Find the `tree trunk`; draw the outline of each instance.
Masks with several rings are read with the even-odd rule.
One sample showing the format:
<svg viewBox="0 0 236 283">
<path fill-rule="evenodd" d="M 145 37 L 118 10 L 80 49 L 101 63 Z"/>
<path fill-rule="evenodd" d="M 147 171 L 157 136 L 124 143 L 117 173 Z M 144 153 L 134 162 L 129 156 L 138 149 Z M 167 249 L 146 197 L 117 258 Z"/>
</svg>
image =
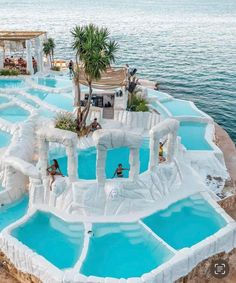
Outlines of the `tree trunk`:
<svg viewBox="0 0 236 283">
<path fill-rule="evenodd" d="M 81 119 L 81 100 L 80 85 L 78 84 L 76 85 L 77 89 L 77 95 L 78 93 L 77 102 L 77 120 L 80 121 Z"/>
<path fill-rule="evenodd" d="M 50 64 L 50 68 L 52 68 L 52 60 L 51 53 L 49 54 Z"/>
<path fill-rule="evenodd" d="M 52 57 L 52 65 L 54 68 L 54 51 L 53 50 L 51 51 Z"/>
<path fill-rule="evenodd" d="M 89 113 L 91 101 L 92 93 L 92 89 L 91 82 L 89 82 L 89 95 L 87 105 L 86 105 L 83 117 L 83 125 L 86 125 L 86 120 Z"/>
</svg>

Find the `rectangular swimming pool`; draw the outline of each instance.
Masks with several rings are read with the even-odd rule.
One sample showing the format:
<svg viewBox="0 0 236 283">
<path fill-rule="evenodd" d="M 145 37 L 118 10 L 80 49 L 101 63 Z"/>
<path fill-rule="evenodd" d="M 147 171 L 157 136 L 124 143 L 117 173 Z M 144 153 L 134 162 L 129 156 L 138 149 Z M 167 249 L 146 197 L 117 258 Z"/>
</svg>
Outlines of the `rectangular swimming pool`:
<svg viewBox="0 0 236 283">
<path fill-rule="evenodd" d="M 27 91 L 30 94 L 39 98 L 45 102 L 52 105 L 65 110 L 69 111 L 73 111 L 73 99 L 71 95 L 71 97 L 67 94 L 68 95 L 64 95 L 60 93 L 49 93 L 45 91 L 36 89 L 31 89 Z"/>
<path fill-rule="evenodd" d="M 81 179 L 86 179 L 90 180 L 92 179 L 96 179 L 96 156 L 97 152 L 95 147 L 91 147 L 84 150 L 78 150 L 78 174 Z M 123 163 L 122 164 L 124 168 L 129 168 L 129 155 L 130 151 L 129 148 L 123 147 L 118 148 L 110 149 L 107 152 L 106 165 L 105 169 L 106 173 L 106 178 L 112 178 L 117 167 L 119 163 Z M 149 147 L 148 141 L 145 141 L 139 151 L 140 157 L 140 173 L 142 173 L 148 169 L 149 157 Z M 63 174 L 67 176 L 67 156 L 65 156 L 57 159 L 58 162 Z M 130 171 L 126 170 L 124 172 L 124 177 L 128 177 Z M 57 158 L 52 155 L 49 159 Z"/>
<path fill-rule="evenodd" d="M 181 138 L 181 142 L 185 147 L 188 150 L 213 150 L 213 149 L 210 145 L 205 138 L 206 129 L 207 125 L 206 123 L 194 122 L 190 122 L 186 121 L 188 122 L 181 122 L 180 125 L 178 132 L 178 136 L 182 137 Z"/>
<path fill-rule="evenodd" d="M 53 88 L 65 88 L 72 87 L 72 81 L 67 79 L 63 79 L 49 78 L 35 78 L 34 81 L 40 85 Z"/>
<path fill-rule="evenodd" d="M 138 277 L 152 270 L 170 259 L 174 254 L 165 246 L 142 226 L 138 223 L 107 223 L 105 224 L 99 223 L 92 226 L 93 235 L 91 238 L 87 255 L 80 271 L 84 275 L 91 276 L 121 278 Z"/>
<path fill-rule="evenodd" d="M 28 197 L 26 196 L 21 199 L 11 204 L 8 204 L 4 205 L 0 203 L 0 231 L 9 225 L 16 221 L 20 218 L 23 217 L 26 212 L 28 208 Z M 0 190 L 1 192 L 1 187 Z"/>
<path fill-rule="evenodd" d="M 0 111 L 0 116 L 1 118 L 13 123 L 18 122 L 22 122 L 26 120 L 30 114 L 31 113 L 21 107 L 17 105 L 13 105 L 15 106 L 9 106 L 5 108 L 1 108 Z"/>
<path fill-rule="evenodd" d="M 25 81 L 20 79 L 0 79 L 0 89 L 3 88 L 21 88 L 25 86 Z"/>
<path fill-rule="evenodd" d="M 84 234 L 84 227 L 82 223 L 72 223 L 66 222 L 57 217 L 52 214 L 38 211 L 26 222 L 19 226 L 14 229 L 11 234 L 21 242 L 37 253 L 45 258 L 57 267 L 61 269 L 72 268 L 75 264 L 80 256 L 83 244 Z"/>
<path fill-rule="evenodd" d="M 162 102 L 162 105 L 168 109 L 173 116 L 187 116 L 198 117 L 202 117 L 203 115 L 197 109 L 193 108 L 190 102 L 188 101 L 181 100 L 177 99 L 173 99 L 173 100 Z"/>
<path fill-rule="evenodd" d="M 157 212 L 143 219 L 143 222 L 159 236 L 171 246 L 178 250 L 186 247 L 190 247 L 199 242 L 212 235 L 226 225 L 226 221 L 215 210 L 199 193 L 188 198 L 179 201 L 171 205 L 165 209 Z"/>
</svg>

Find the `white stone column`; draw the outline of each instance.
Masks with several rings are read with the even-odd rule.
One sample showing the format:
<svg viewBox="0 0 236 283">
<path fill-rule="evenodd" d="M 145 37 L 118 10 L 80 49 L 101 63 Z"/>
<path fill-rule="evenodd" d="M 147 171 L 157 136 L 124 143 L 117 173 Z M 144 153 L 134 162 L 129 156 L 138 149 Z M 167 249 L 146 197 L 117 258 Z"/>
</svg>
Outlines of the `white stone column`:
<svg viewBox="0 0 236 283">
<path fill-rule="evenodd" d="M 4 49 L 3 46 L 0 50 L 0 69 L 3 69 L 4 65 L 4 56 L 5 58 L 4 53 Z"/>
<path fill-rule="evenodd" d="M 106 160 L 107 154 L 107 150 L 103 148 L 101 149 L 98 145 L 97 149 L 97 153 L 96 168 L 96 175 L 98 183 L 98 185 L 104 185 L 105 183 L 106 178 L 105 171 Z"/>
<path fill-rule="evenodd" d="M 36 54 L 37 68 L 39 72 L 43 72 L 43 55 L 42 44 L 41 39 L 40 37 L 36 37 L 35 40 L 35 48 Z"/>
<path fill-rule="evenodd" d="M 139 148 L 130 148 L 130 152 L 129 159 L 130 167 L 129 178 L 133 180 L 139 176 L 140 165 Z"/>
<path fill-rule="evenodd" d="M 72 182 L 78 179 L 78 161 L 77 156 L 76 145 L 75 147 L 71 147 L 67 146 L 66 149 L 66 153 L 68 158 L 67 167 L 68 176 L 71 182 Z"/>
<path fill-rule="evenodd" d="M 26 46 L 27 62 L 27 70 L 31 75 L 34 74 L 33 69 L 32 57 L 31 50 L 31 42 L 30 40 L 26 40 Z"/>
<path fill-rule="evenodd" d="M 49 143 L 43 139 L 39 139 L 39 159 L 40 171 L 42 178 L 45 178 L 47 176 L 47 172 L 46 170 L 48 166 L 48 157 Z"/>
<path fill-rule="evenodd" d="M 177 138 L 177 132 L 175 131 L 170 133 L 169 133 L 168 137 L 167 150 L 167 160 L 168 162 L 172 162 L 174 157 L 175 151 L 177 144 L 176 142 Z"/>
<path fill-rule="evenodd" d="M 151 135 L 153 136 L 150 137 L 150 154 L 149 169 L 150 171 L 154 171 L 155 167 L 159 164 L 159 145 L 160 137 Z"/>
</svg>

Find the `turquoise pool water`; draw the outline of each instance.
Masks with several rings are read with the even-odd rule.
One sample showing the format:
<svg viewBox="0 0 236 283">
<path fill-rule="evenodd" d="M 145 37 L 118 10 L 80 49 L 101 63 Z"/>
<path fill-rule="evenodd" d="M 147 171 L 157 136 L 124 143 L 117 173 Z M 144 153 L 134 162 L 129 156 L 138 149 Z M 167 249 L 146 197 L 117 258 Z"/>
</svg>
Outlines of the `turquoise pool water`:
<svg viewBox="0 0 236 283">
<path fill-rule="evenodd" d="M 88 252 L 80 271 L 82 274 L 90 276 L 121 278 L 137 277 L 149 272 L 164 262 L 170 259 L 174 254 L 149 233 L 138 223 L 126 223 L 124 224 L 110 223 L 108 224 L 93 224 L 92 230 L 95 235 L 90 240 Z"/>
<path fill-rule="evenodd" d="M 45 91 L 35 89 L 31 89 L 27 91 L 30 94 L 34 96 L 36 96 L 45 102 L 49 104 L 53 105 L 57 107 L 68 111 L 72 111 L 73 109 L 73 98 L 62 94 L 56 93 L 49 93 Z"/>
<path fill-rule="evenodd" d="M 0 79 L 0 89 L 3 88 L 21 88 L 25 86 L 25 84 L 24 80 L 18 79 Z"/>
<path fill-rule="evenodd" d="M 40 107 L 39 112 L 40 116 L 47 118 L 54 118 L 56 115 L 57 114 L 49 110 L 42 107 Z"/>
<path fill-rule="evenodd" d="M 78 174 L 81 179 L 96 179 L 96 147 L 92 147 L 85 150 L 78 151 Z M 122 164 L 124 168 L 129 168 L 129 149 L 124 147 L 119 148 L 108 150 L 106 164 L 106 178 L 112 178 L 114 173 L 119 163 L 123 163 Z M 146 141 L 140 149 L 140 174 L 148 169 L 149 155 L 149 149 Z M 67 175 L 67 156 L 61 158 L 57 158 L 60 168 L 64 175 Z M 128 177 L 129 173 L 128 171 L 124 171 L 124 177 Z M 50 156 L 51 161 L 55 157 Z"/>
<path fill-rule="evenodd" d="M 22 217 L 26 212 L 28 208 L 28 196 L 27 198 L 26 196 L 21 199 L 11 204 L 3 205 L 5 206 L 0 206 L 0 231 L 6 227 Z"/>
<path fill-rule="evenodd" d="M 173 204 L 166 209 L 158 212 L 143 219 L 143 222 L 172 247 L 178 250 L 186 247 L 190 247 L 215 233 L 220 229 L 226 225 L 226 221 L 222 218 L 206 200 L 205 201 L 199 193 L 194 196 L 184 199 Z"/>
<path fill-rule="evenodd" d="M 180 122 L 180 127 L 178 131 L 178 134 L 181 138 L 181 142 L 185 147 L 188 150 L 213 150 L 212 148 L 206 140 L 205 138 L 205 134 L 207 125 L 206 123 L 192 122 Z"/>
<path fill-rule="evenodd" d="M 52 214 L 38 211 L 26 222 L 16 228 L 12 231 L 12 235 L 24 244 L 40 255 L 44 257 L 53 264 L 60 269 L 71 268 L 75 265 L 80 255 L 82 248 L 84 236 L 84 228 L 83 224 L 79 223 L 68 223 L 58 218 Z"/>
<path fill-rule="evenodd" d="M 163 102 L 162 101 L 163 106 L 167 108 L 173 116 L 187 116 L 202 117 L 203 115 L 198 111 L 194 109 L 191 105 L 189 101 L 174 99 L 174 100 Z"/>
<path fill-rule="evenodd" d="M 54 88 L 63 88 L 72 87 L 72 81 L 64 79 L 47 78 L 36 78 L 38 79 L 33 79 L 40 85 L 41 85 Z"/>
<path fill-rule="evenodd" d="M 11 139 L 12 136 L 8 133 L 4 131 L 0 130 L 0 148 L 3 147 L 5 147 L 10 143 Z"/>
<path fill-rule="evenodd" d="M 166 110 L 162 108 L 158 103 L 154 102 L 152 102 L 151 105 L 152 105 L 154 109 L 156 109 L 161 116 L 161 118 L 168 118 L 169 116 L 169 114 L 165 111 Z"/>
<path fill-rule="evenodd" d="M 9 102 L 9 99 L 5 97 L 0 96 L 0 104 Z"/>
<path fill-rule="evenodd" d="M 39 106 L 36 102 L 31 99 L 28 98 L 24 96 L 19 94 L 15 94 L 14 96 L 18 99 L 36 108 L 39 108 Z"/>
<path fill-rule="evenodd" d="M 155 97 L 160 101 L 164 100 L 170 97 L 167 93 L 159 91 L 157 91 L 153 89 L 147 89 L 148 95 L 148 96 L 153 97 Z"/>
<path fill-rule="evenodd" d="M 0 109 L 0 117 L 10 122 L 22 122 L 26 120 L 30 114 L 27 110 L 24 109 L 17 105 L 13 105 L 15 106 L 11 106 L 4 108 Z"/>
</svg>

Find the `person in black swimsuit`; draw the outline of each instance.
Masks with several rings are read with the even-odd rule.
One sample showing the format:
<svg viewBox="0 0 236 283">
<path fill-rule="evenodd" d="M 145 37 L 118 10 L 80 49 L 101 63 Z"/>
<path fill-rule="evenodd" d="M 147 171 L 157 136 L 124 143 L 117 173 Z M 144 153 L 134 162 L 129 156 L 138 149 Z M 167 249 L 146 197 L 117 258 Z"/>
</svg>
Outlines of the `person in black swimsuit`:
<svg viewBox="0 0 236 283">
<path fill-rule="evenodd" d="M 71 59 L 68 65 L 69 72 L 70 78 L 73 74 L 74 68 L 74 64 L 72 60 Z"/>
<path fill-rule="evenodd" d="M 113 174 L 113 178 L 116 176 L 120 178 L 124 177 L 123 176 L 123 171 L 126 170 L 130 170 L 126 168 L 123 168 L 121 163 L 120 163 L 115 171 L 114 176 Z"/>
<path fill-rule="evenodd" d="M 49 167 L 46 169 L 48 174 L 50 175 L 52 179 L 50 185 L 50 190 L 52 190 L 52 184 L 54 183 L 55 179 L 55 175 L 59 175 L 63 177 L 64 177 L 61 171 L 57 160 L 55 159 L 53 159 L 53 164 Z"/>
</svg>

